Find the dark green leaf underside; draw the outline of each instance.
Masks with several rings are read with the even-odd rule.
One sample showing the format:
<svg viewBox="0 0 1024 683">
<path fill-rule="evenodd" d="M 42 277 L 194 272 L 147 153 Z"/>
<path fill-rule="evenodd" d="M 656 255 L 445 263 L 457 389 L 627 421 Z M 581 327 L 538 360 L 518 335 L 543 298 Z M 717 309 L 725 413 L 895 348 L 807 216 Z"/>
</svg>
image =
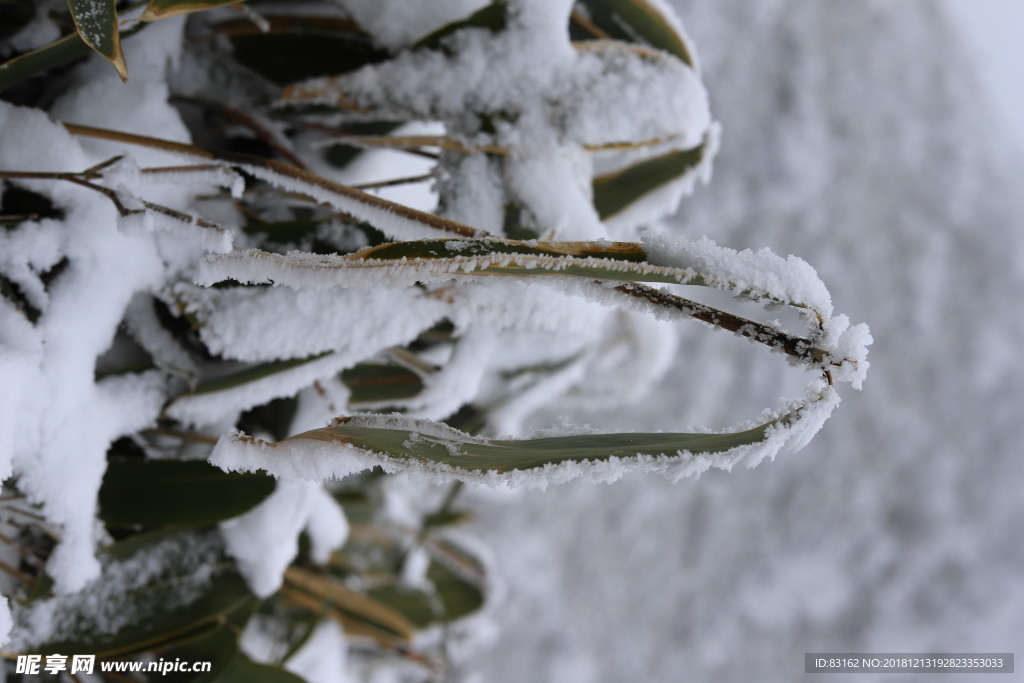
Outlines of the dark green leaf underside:
<svg viewBox="0 0 1024 683">
<path fill-rule="evenodd" d="M 208 525 L 242 514 L 254 507 L 273 492 L 275 485 L 273 478 L 260 474 L 227 473 L 203 461 L 156 460 L 115 456 L 110 458 L 99 494 L 100 516 L 105 523 L 114 528 L 141 527 L 184 527 Z"/>
<path fill-rule="evenodd" d="M 326 356 L 329 352 L 319 354 L 304 358 L 283 360 L 258 365 L 214 379 L 201 382 L 194 393 L 188 395 L 198 395 L 231 389 L 240 386 L 292 369 Z"/>
</svg>

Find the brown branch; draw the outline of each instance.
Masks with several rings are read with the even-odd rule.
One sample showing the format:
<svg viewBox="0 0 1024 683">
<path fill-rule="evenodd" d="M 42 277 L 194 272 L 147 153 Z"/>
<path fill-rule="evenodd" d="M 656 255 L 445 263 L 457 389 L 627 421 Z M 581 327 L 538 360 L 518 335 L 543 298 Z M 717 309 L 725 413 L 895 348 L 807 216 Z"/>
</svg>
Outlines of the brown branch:
<svg viewBox="0 0 1024 683">
<path fill-rule="evenodd" d="M 437 177 L 437 173 L 428 173 L 426 174 L 397 178 L 384 181 L 365 183 L 351 186 L 357 189 L 364 190 L 377 189 L 386 187 L 423 182 Z"/>
<path fill-rule="evenodd" d="M 127 144 L 143 146 L 172 153 L 209 159 L 215 159 L 244 168 L 259 168 L 339 195 L 373 208 L 386 211 L 433 228 L 465 237 L 482 238 L 491 234 L 467 225 L 383 199 L 343 184 L 333 181 L 283 162 L 227 152 L 215 152 L 192 145 L 146 136 L 64 122 L 65 128 L 74 135 L 110 140 Z"/>
<path fill-rule="evenodd" d="M 809 364 L 823 366 L 822 370 L 831 385 L 831 374 L 823 364 L 840 365 L 830 359 L 828 352 L 815 347 L 811 340 L 791 335 L 770 326 L 723 311 L 704 304 L 656 289 L 647 285 L 636 283 L 625 283 L 614 287 L 614 290 L 626 295 L 645 300 L 657 306 L 674 309 L 689 317 L 731 332 L 737 335 L 763 344 L 797 358 Z"/>
</svg>

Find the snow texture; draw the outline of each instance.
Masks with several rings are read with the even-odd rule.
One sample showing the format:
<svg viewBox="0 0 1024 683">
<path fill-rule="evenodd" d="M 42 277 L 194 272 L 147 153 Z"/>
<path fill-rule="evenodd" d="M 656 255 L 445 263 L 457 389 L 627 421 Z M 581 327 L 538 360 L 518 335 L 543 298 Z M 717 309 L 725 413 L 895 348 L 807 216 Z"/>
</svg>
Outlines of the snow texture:
<svg viewBox="0 0 1024 683">
<path fill-rule="evenodd" d="M 0 304 L 0 368 L 4 376 L 3 413 L 0 423 L 0 473 L 17 475 L 19 488 L 60 532 L 61 538 L 46 567 L 59 593 L 76 593 L 99 575 L 100 566 L 94 555 L 96 495 L 104 471 L 106 450 L 113 440 L 151 425 L 161 410 L 167 390 L 160 372 L 95 379 L 95 361 L 111 344 L 123 315 L 136 294 L 159 288 L 167 275 L 204 253 L 202 248 L 184 241 L 163 240 L 144 231 L 125 230 L 111 201 L 96 191 L 56 180 L 17 180 L 17 184 L 50 197 L 64 212 L 64 218 L 28 221 L 0 235 L 0 264 L 41 315 L 33 326 L 5 299 Z M 51 110 L 51 115 L 86 124 L 110 125 L 108 111 L 118 111 L 117 127 L 133 132 L 185 140 L 189 137 L 175 110 L 167 104 L 166 66 L 178 54 L 183 21 L 167 20 L 149 30 L 145 50 L 129 54 L 134 76 L 129 84 L 122 84 L 108 64 L 97 57 L 82 65 Z M 144 149 L 125 149 L 115 143 L 75 139 L 44 113 L 0 102 L 0 158 L 3 168 L 24 171 L 82 171 L 118 155 L 131 155 L 112 176 L 149 164 L 166 165 L 167 155 Z M 171 208 L 187 207 L 189 191 L 171 182 L 147 187 L 145 199 Z M 45 291 L 42 278 L 66 258 L 67 266 Z M 207 245 L 226 249 L 223 233 Z M 125 197 L 133 207 L 138 201 Z"/>
<path fill-rule="evenodd" d="M 298 536 L 304 529 L 309 531 L 314 561 L 325 562 L 331 552 L 341 546 L 347 536 L 348 526 L 339 506 L 319 486 L 305 482 L 280 480 L 272 494 L 255 508 L 240 516 L 220 523 L 220 530 L 228 553 L 236 560 L 239 570 L 253 592 L 260 597 L 268 597 L 282 585 L 284 571 L 298 552 Z"/>
<path fill-rule="evenodd" d="M 475 491 L 484 516 L 476 531 L 494 547 L 507 598 L 492 608 L 502 624 L 501 641 L 480 650 L 463 669 L 494 683 L 531 679 L 576 682 L 650 681 L 785 682 L 799 679 L 804 651 L 1020 652 L 1024 625 L 1024 556 L 1015 540 L 1023 517 L 1019 431 L 1024 373 L 1016 350 L 1024 333 L 1019 294 L 1024 288 L 1020 157 L 1007 152 L 1007 134 L 995 125 L 955 34 L 936 3 L 919 0 L 904 3 L 708 2 L 673 2 L 702 51 L 702 69 L 725 132 L 713 183 L 689 200 L 673 222 L 680 235 L 709 235 L 719 244 L 739 249 L 757 244 L 807 259 L 828 284 L 836 309 L 869 323 L 874 336 L 871 375 L 860 394 L 848 398 L 804 451 L 751 471 L 715 472 L 673 487 L 649 475 L 633 475 L 606 489 L 574 483 L 548 493 Z M 604 429 L 663 429 L 676 422 L 727 424 L 777 396 L 792 370 L 704 330 L 680 329 L 678 358 L 652 396 L 637 408 L 579 412 L 549 406 L 534 424 L 547 425 L 560 415 Z M 925 683 L 935 675 L 900 674 L 900 681 Z"/>
<path fill-rule="evenodd" d="M 790 421 L 769 426 L 763 441 L 733 448 L 722 453 L 680 451 L 673 453 L 612 457 L 601 461 L 569 460 L 528 470 L 480 471 L 459 468 L 458 457 L 467 457 L 460 448 L 461 444 L 486 442 L 440 423 L 397 415 L 360 415 L 349 418 L 347 425 L 408 431 L 409 437 L 404 444 L 408 449 L 423 439 L 444 445 L 451 454 L 451 464 L 412 460 L 387 453 L 364 450 L 348 443 L 328 442 L 300 435 L 273 445 L 238 434 L 222 436 L 214 449 L 209 462 L 227 471 L 265 471 L 279 478 L 324 482 L 378 467 L 389 473 L 404 473 L 412 479 L 430 483 L 443 483 L 455 480 L 494 487 L 505 486 L 544 489 L 553 484 L 562 484 L 578 479 L 593 483 L 612 483 L 633 472 L 658 472 L 674 483 L 687 476 L 698 475 L 713 467 L 730 471 L 737 464 L 752 468 L 766 458 L 773 459 L 781 449 L 800 450 L 819 431 L 839 402 L 838 392 L 822 383 L 809 384 L 807 398 L 802 402 L 789 402 L 779 409 L 763 413 L 756 422 L 739 426 L 736 432 L 788 416 Z"/>
<path fill-rule="evenodd" d="M 105 562 L 101 576 L 89 583 L 84 590 L 34 601 L 15 612 L 16 626 L 7 647 L 16 652 L 51 642 L 58 642 L 79 635 L 83 630 L 96 636 L 114 634 L 129 627 L 146 627 L 139 621 L 156 609 L 169 609 L 185 605 L 199 597 L 212 578 L 222 547 L 215 533 L 173 535 L 137 552 L 127 559 Z"/>
<path fill-rule="evenodd" d="M 285 664 L 285 668 L 309 683 L 344 683 L 357 680 L 347 671 L 347 642 L 341 627 L 331 619 L 324 619 L 317 626 L 307 641 Z"/>
</svg>

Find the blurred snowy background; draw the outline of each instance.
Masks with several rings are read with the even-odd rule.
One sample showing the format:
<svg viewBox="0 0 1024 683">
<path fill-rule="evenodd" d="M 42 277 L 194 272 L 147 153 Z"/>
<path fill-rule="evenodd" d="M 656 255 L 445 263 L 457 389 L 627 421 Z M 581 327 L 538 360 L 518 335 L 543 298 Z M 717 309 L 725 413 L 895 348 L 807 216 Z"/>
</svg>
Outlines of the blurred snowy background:
<svg viewBox="0 0 1024 683">
<path fill-rule="evenodd" d="M 475 494 L 484 505 L 477 531 L 493 549 L 505 589 L 495 611 L 501 634 L 464 664 L 468 678 L 483 681 L 793 681 L 802 678 L 805 651 L 1024 652 L 1023 454 L 1016 434 L 1024 407 L 1024 372 L 1015 346 L 1024 333 L 1019 299 L 1024 285 L 1022 155 L 1008 125 L 1024 121 L 1024 91 L 1015 84 L 1023 59 L 1007 67 L 993 48 L 1001 34 L 1020 36 L 1024 4 L 951 0 L 952 10 L 936 0 L 821 2 L 782 0 L 678 1 L 674 3 L 702 55 L 703 72 L 725 134 L 713 182 L 684 203 L 674 227 L 691 237 L 703 234 L 734 248 L 766 246 L 807 259 L 830 287 L 837 309 L 870 324 L 875 340 L 864 394 L 851 392 L 810 447 L 749 471 L 713 472 L 672 486 L 655 475 L 632 477 L 609 487 L 581 484 L 503 495 Z M 673 430 L 693 422 L 723 426 L 751 416 L 796 385 L 778 359 L 693 325 L 675 368 L 645 404 L 615 413 L 568 417 L 604 428 Z M 892 680 L 930 680 L 903 674 Z"/>
</svg>

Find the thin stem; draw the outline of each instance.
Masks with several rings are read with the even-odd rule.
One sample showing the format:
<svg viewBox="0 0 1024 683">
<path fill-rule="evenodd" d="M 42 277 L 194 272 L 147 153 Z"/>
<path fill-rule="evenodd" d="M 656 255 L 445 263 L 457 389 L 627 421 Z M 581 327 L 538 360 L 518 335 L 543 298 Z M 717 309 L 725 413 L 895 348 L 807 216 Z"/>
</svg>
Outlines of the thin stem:
<svg viewBox="0 0 1024 683">
<path fill-rule="evenodd" d="M 612 36 L 596 25 L 578 10 L 573 10 L 570 16 L 572 21 L 576 23 L 596 38 L 606 40 L 613 40 Z"/>
<path fill-rule="evenodd" d="M 234 153 L 214 152 L 192 145 L 146 136 L 64 122 L 65 129 L 74 135 L 117 141 L 126 144 L 139 145 L 169 152 L 208 159 L 217 159 L 244 169 L 259 169 L 348 199 L 378 210 L 382 209 L 437 230 L 474 238 L 489 236 L 488 232 L 432 214 L 416 210 L 401 204 L 389 201 L 322 177 L 283 162 Z M 319 203 L 331 204 L 325 200 Z"/>
<path fill-rule="evenodd" d="M 402 177 L 384 181 L 380 181 L 355 185 L 351 186 L 357 189 L 364 190 L 376 189 L 393 186 L 423 182 L 437 177 L 436 173 L 431 172 L 422 175 Z"/>
<path fill-rule="evenodd" d="M 201 98 L 173 95 L 172 99 L 203 107 L 215 109 L 229 119 L 253 132 L 258 138 L 290 163 L 300 169 L 307 170 L 305 163 L 291 150 L 281 143 L 274 133 L 248 114 L 238 109 L 213 101 Z"/>
</svg>

